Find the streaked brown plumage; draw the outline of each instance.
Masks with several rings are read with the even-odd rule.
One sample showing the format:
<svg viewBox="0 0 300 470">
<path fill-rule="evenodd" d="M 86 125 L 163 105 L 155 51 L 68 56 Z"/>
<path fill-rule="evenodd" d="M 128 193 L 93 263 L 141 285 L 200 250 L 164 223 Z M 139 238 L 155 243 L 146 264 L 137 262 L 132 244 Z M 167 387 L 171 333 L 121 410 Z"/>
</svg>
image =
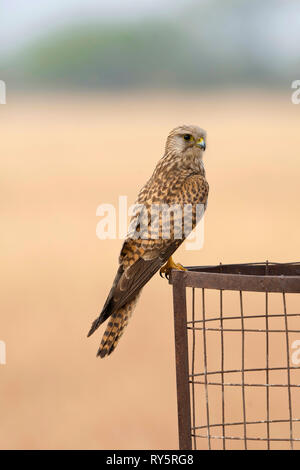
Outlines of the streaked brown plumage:
<svg viewBox="0 0 300 470">
<path fill-rule="evenodd" d="M 97 355 L 103 357 L 109 355 L 115 348 L 129 320 L 142 288 L 149 280 L 168 260 L 189 234 L 185 232 L 181 239 L 177 239 L 175 233 L 176 227 L 183 226 L 183 219 L 171 213 L 170 235 L 166 240 L 162 223 L 162 217 L 159 213 L 159 223 L 157 227 L 151 226 L 150 209 L 156 204 L 178 205 L 182 207 L 187 204 L 191 204 L 191 230 L 196 226 L 196 204 L 202 204 L 206 207 L 209 188 L 206 180 L 202 158 L 205 147 L 206 134 L 204 130 L 196 126 L 181 126 L 172 130 L 167 139 L 164 155 L 158 163 L 152 176 L 139 193 L 137 203 L 142 205 L 147 209 L 143 214 L 139 212 L 132 218 L 131 225 L 139 228 L 142 236 L 143 224 L 151 230 L 150 237 L 146 239 L 133 237 L 130 232 L 122 247 L 119 259 L 119 268 L 112 287 L 102 311 L 99 316 L 93 323 L 88 335 L 89 336 L 109 317 L 109 321 L 103 336 Z M 181 269 L 180 265 L 176 266 Z"/>
</svg>

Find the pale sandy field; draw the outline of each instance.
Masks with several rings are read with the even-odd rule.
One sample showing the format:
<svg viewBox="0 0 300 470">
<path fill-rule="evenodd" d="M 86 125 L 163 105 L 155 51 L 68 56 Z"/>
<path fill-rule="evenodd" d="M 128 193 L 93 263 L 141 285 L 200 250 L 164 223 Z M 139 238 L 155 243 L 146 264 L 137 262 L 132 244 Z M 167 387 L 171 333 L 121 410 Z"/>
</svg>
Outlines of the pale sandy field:
<svg viewBox="0 0 300 470">
<path fill-rule="evenodd" d="M 205 222 L 205 243 L 201 252 L 187 251 L 183 245 L 175 258 L 186 265 L 260 261 L 299 261 L 300 106 L 292 105 L 288 89 L 286 95 L 264 94 L 249 92 L 200 95 L 161 94 L 117 95 L 78 95 L 8 96 L 8 105 L 0 107 L 1 121 L 1 299 L 0 340 L 6 342 L 8 364 L 0 366 L 0 448 L 9 449 L 177 449 L 177 429 L 172 292 L 167 282 L 156 275 L 145 289 L 128 328 L 114 354 L 104 361 L 95 358 L 103 328 L 88 340 L 86 336 L 91 323 L 104 302 L 116 270 L 121 240 L 99 240 L 96 236 L 96 207 L 102 203 L 117 203 L 119 195 L 128 195 L 129 203 L 133 203 L 138 190 L 151 174 L 156 163 L 162 154 L 166 135 L 171 128 L 183 123 L 197 123 L 208 131 L 208 147 L 204 158 L 211 192 Z M 232 354 L 238 354 L 240 346 L 232 341 Z M 236 418 L 233 402 L 232 419 Z M 257 350 L 253 343 L 253 359 Z"/>
</svg>

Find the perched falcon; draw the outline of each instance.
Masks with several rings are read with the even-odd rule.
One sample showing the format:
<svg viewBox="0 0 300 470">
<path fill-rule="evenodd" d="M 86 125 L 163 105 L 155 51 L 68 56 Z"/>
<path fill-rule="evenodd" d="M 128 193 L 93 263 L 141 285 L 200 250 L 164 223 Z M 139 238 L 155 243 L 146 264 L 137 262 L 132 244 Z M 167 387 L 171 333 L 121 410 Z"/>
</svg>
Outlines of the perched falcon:
<svg viewBox="0 0 300 470">
<path fill-rule="evenodd" d="M 202 158 L 206 147 L 206 131 L 196 126 L 189 126 L 183 125 L 172 130 L 167 138 L 164 155 L 158 163 L 151 177 L 139 193 L 137 201 L 137 212 L 131 221 L 129 233 L 122 247 L 119 259 L 119 267 L 113 284 L 103 308 L 99 316 L 93 323 L 88 335 L 89 337 L 105 320 L 109 319 L 97 355 L 103 357 L 109 355 L 115 348 L 130 318 L 142 288 L 158 270 L 167 276 L 171 269 L 186 269 L 179 264 L 174 263 L 172 255 L 197 224 L 197 208 L 200 204 L 206 209 L 209 188 L 205 175 L 205 171 Z M 171 208 L 169 224 L 164 224 L 166 208 Z M 175 207 L 183 210 L 171 210 Z M 181 228 L 181 237 L 177 234 Z"/>
</svg>

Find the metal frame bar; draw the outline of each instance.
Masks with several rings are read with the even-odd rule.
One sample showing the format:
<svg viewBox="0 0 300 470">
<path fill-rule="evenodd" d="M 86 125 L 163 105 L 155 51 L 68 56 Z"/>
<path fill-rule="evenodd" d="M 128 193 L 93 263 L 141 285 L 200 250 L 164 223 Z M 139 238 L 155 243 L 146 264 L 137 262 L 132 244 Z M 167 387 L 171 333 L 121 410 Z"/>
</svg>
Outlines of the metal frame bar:
<svg viewBox="0 0 300 470">
<path fill-rule="evenodd" d="M 269 451 L 273 442 L 289 442 L 291 450 L 295 442 L 300 442 L 300 436 L 296 434 L 292 423 L 299 422 L 300 418 L 294 418 L 292 389 L 299 390 L 300 383 L 291 383 L 291 371 L 300 367 L 290 365 L 290 333 L 299 333 L 300 329 L 288 329 L 288 317 L 300 318 L 300 313 L 287 313 L 286 293 L 300 293 L 300 263 L 267 263 L 252 263 L 196 267 L 192 267 L 187 271 L 171 271 L 170 282 L 173 286 L 176 366 L 178 413 L 179 447 L 183 450 L 197 449 L 197 438 L 207 439 L 208 449 L 212 448 L 212 440 L 222 440 L 222 449 L 226 450 L 226 441 L 242 441 L 246 450 L 249 441 L 264 441 Z M 265 333 L 266 342 L 266 352 L 265 367 L 253 368 L 245 368 L 246 349 L 246 336 L 250 332 Z M 264 387 L 266 391 L 266 414 L 258 421 L 247 421 L 247 391 L 253 387 Z M 240 333 L 242 342 L 241 369 L 225 368 L 225 335 L 227 331 Z M 242 421 L 226 422 L 225 403 L 225 391 L 227 387 L 238 387 L 242 394 Z M 287 401 L 288 419 L 271 419 L 270 402 L 270 391 L 273 387 L 287 389 Z M 285 334 L 286 365 L 270 368 L 270 336 L 273 332 Z M 220 370 L 208 370 L 207 331 L 220 332 L 220 345 L 221 351 Z M 254 292 L 265 292 L 265 314 L 244 315 L 243 291 Z M 225 290 L 239 291 L 240 299 L 240 315 L 223 316 L 224 303 L 223 294 Z M 221 422 L 214 423 L 210 418 L 209 386 L 219 386 L 221 391 Z M 199 384 L 203 387 L 206 410 L 206 419 L 201 427 L 196 425 L 196 401 L 195 386 Z M 219 313 L 207 319 L 205 303 L 205 289 L 213 289 L 219 292 Z M 283 313 L 269 314 L 269 295 L 272 291 L 282 293 L 283 305 Z M 289 423 L 289 437 L 272 437 L 270 425 L 274 423 Z M 197 331 L 202 332 L 203 362 L 203 372 L 196 372 L 197 360 L 196 335 Z M 248 383 L 244 374 L 250 372 L 265 372 L 265 380 L 260 383 Z M 187 321 L 186 287 L 192 287 L 192 321 Z M 270 371 L 285 371 L 287 383 L 273 383 L 270 379 Z M 202 319 L 196 319 L 196 299 L 195 291 L 198 287 L 202 292 Z M 261 437 L 249 437 L 248 426 L 262 424 L 265 428 Z M 265 319 L 265 328 L 245 328 L 245 322 L 255 318 Z M 284 324 L 283 329 L 271 329 L 269 318 L 283 318 Z M 241 328 L 224 328 L 225 320 L 240 320 Z M 240 437 L 231 435 L 230 426 L 241 426 L 243 430 Z M 225 381 L 225 374 L 238 373 L 238 380 Z M 191 331 L 191 374 L 189 370 L 189 348 L 188 331 Z M 211 429 L 221 428 L 222 435 L 211 435 Z M 210 381 L 208 377 L 215 377 L 216 380 Z M 190 386 L 191 388 L 192 404 L 190 397 Z M 202 429 L 207 434 L 200 434 Z M 208 328 L 207 322 L 213 326 Z M 216 328 L 214 322 L 218 322 Z"/>
<path fill-rule="evenodd" d="M 175 343 L 176 369 L 177 393 L 178 417 L 179 446 L 180 450 L 192 450 L 191 422 L 191 405 L 190 400 L 189 377 L 188 348 L 187 325 L 186 289 L 182 276 L 177 276 L 175 272 L 172 277 L 173 287 L 174 321 Z"/>
</svg>

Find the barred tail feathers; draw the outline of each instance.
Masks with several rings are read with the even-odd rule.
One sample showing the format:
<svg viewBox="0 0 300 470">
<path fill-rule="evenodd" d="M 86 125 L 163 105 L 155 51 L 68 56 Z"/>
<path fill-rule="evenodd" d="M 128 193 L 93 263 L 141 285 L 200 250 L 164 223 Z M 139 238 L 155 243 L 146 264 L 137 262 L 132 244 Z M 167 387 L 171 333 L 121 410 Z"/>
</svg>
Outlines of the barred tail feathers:
<svg viewBox="0 0 300 470">
<path fill-rule="evenodd" d="M 102 338 L 100 346 L 96 355 L 102 358 L 109 355 L 113 352 L 117 345 L 128 323 L 138 299 L 139 293 L 133 299 L 111 315 L 105 331 Z"/>
</svg>

